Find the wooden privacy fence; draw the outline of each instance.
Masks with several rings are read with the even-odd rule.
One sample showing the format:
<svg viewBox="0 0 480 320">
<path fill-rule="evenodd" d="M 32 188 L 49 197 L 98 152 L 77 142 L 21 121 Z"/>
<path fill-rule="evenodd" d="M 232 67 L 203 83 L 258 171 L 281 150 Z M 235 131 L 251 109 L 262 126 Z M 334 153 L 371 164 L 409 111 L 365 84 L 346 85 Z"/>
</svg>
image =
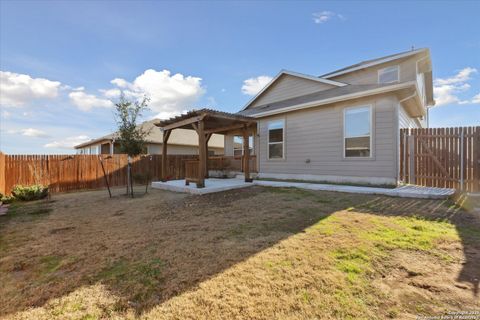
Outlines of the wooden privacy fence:
<svg viewBox="0 0 480 320">
<path fill-rule="evenodd" d="M 49 186 L 51 192 L 61 192 L 85 189 L 105 188 L 105 181 L 100 156 L 110 186 L 121 186 L 126 185 L 127 177 L 126 167 L 128 162 L 128 156 L 124 154 L 106 155 L 6 155 L 0 152 L 0 193 L 10 194 L 13 187 L 18 184 L 23 185 L 41 184 Z M 159 180 L 161 176 L 161 155 L 148 155 L 132 158 L 132 175 L 148 175 L 151 180 Z M 185 175 L 185 168 L 184 161 L 198 159 L 197 155 L 167 155 L 167 179 L 183 179 Z"/>
<path fill-rule="evenodd" d="M 462 191 L 476 192 L 480 191 L 479 179 L 480 175 L 480 127 L 458 127 L 454 128 L 400 129 L 400 180 L 407 183 L 425 186 L 453 188 Z"/>
</svg>

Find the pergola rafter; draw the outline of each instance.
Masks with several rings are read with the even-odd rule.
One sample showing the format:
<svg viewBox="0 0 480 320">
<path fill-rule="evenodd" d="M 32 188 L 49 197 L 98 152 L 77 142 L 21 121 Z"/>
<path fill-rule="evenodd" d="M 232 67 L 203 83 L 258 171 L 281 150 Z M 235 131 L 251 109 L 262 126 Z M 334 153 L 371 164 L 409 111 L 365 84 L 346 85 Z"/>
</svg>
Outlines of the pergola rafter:
<svg viewBox="0 0 480 320">
<path fill-rule="evenodd" d="M 243 162 L 244 160 L 244 173 L 246 182 L 251 182 L 249 166 L 250 153 L 249 144 L 249 135 L 256 131 L 256 120 L 250 117 L 208 109 L 202 109 L 200 110 L 194 110 L 182 115 L 169 119 L 161 121 L 155 124 L 163 130 L 162 165 L 162 181 L 166 181 L 167 153 L 168 140 L 172 130 L 180 128 L 185 129 L 192 129 L 197 132 L 199 139 L 199 154 L 198 169 L 195 173 L 196 177 L 186 177 L 187 185 L 190 181 L 195 182 L 200 189 L 205 186 L 205 178 L 208 178 L 208 142 L 214 133 L 227 134 L 234 133 L 236 134 L 241 133 L 244 141 L 243 145 L 244 151 Z"/>
</svg>

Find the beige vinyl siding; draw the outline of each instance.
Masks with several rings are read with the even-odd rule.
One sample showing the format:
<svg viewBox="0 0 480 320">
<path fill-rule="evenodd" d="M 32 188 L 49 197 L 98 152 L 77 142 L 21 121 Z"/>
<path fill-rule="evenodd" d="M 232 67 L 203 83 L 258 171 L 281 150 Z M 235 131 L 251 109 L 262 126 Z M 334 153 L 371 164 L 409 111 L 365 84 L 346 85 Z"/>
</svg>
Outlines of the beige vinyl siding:
<svg viewBox="0 0 480 320">
<path fill-rule="evenodd" d="M 392 95 L 385 95 L 367 99 L 359 99 L 341 103 L 287 113 L 277 116 L 261 119 L 259 123 L 260 143 L 259 172 L 264 173 L 295 174 L 300 175 L 374 177 L 396 179 L 396 150 L 397 140 L 396 107 L 399 101 Z M 358 159 L 348 159 L 343 157 L 343 109 L 347 107 L 360 106 L 371 105 L 373 114 L 372 139 L 372 158 Z M 267 151 L 268 120 L 285 119 L 285 160 L 267 160 Z"/>
<path fill-rule="evenodd" d="M 402 105 L 399 105 L 399 128 L 421 128 L 422 126 L 420 122 L 414 118 L 410 117 L 405 109 Z"/>
<path fill-rule="evenodd" d="M 387 67 L 392 66 L 399 65 L 400 69 L 400 82 L 416 81 L 416 63 L 424 54 L 419 54 L 410 57 L 399 60 L 392 61 L 371 67 L 348 73 L 334 77 L 328 79 L 331 80 L 338 81 L 350 84 L 374 84 L 378 83 L 378 70 Z"/>
<path fill-rule="evenodd" d="M 302 78 L 285 74 L 284 74 L 254 101 L 249 108 L 253 108 L 257 106 L 264 105 L 270 103 L 304 95 L 323 90 L 331 89 L 337 87 L 332 85 L 322 83 L 312 80 Z"/>
</svg>

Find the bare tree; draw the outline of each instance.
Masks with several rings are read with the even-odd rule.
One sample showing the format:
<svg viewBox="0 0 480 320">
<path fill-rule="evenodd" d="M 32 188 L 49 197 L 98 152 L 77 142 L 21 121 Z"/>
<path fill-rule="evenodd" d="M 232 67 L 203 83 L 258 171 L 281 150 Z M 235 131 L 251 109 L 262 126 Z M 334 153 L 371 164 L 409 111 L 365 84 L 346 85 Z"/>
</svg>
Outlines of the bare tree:
<svg viewBox="0 0 480 320">
<path fill-rule="evenodd" d="M 122 92 L 119 100 L 115 105 L 116 109 L 115 118 L 118 128 L 118 140 L 120 147 L 120 151 L 128 155 L 127 178 L 127 195 L 131 195 L 133 198 L 133 181 L 131 169 L 131 158 L 144 153 L 146 143 L 145 139 L 149 132 L 144 130 L 137 123 L 137 119 L 141 116 L 144 111 L 148 110 L 148 105 L 149 99 L 145 97 L 141 101 L 134 100 L 132 101 L 127 99 Z"/>
</svg>

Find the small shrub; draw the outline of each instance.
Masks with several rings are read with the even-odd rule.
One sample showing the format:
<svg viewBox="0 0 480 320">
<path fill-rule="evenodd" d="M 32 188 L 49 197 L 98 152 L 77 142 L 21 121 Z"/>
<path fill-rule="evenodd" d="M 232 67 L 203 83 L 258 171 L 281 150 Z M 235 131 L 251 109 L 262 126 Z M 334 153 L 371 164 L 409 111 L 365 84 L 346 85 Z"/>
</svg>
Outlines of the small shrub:
<svg viewBox="0 0 480 320">
<path fill-rule="evenodd" d="M 7 196 L 0 193 L 0 202 L 6 204 L 12 203 L 15 199 L 14 196 Z"/>
<path fill-rule="evenodd" d="M 27 186 L 17 185 L 13 188 L 12 193 L 15 198 L 22 201 L 28 201 L 37 200 L 45 198 L 48 194 L 48 188 L 49 187 L 38 184 L 37 185 Z"/>
</svg>

